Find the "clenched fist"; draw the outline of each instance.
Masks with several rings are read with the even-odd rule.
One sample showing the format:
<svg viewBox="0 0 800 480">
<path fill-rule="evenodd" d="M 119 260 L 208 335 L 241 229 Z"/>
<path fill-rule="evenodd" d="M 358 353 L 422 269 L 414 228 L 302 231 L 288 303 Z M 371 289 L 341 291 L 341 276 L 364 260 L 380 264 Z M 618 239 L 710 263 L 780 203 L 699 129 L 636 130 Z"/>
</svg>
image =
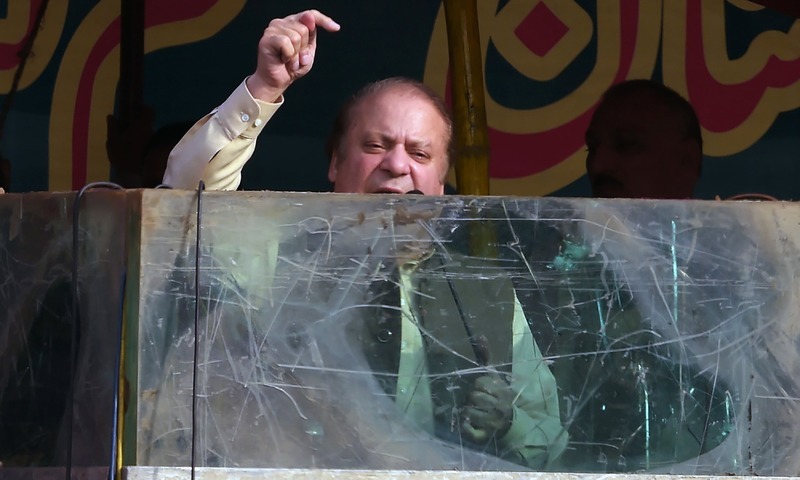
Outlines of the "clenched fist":
<svg viewBox="0 0 800 480">
<path fill-rule="evenodd" d="M 464 437 L 475 443 L 484 443 L 495 437 L 500 437 L 506 433 L 510 427 L 513 419 L 513 403 L 516 396 L 509 383 L 498 374 L 487 374 L 477 378 L 473 384 L 471 392 L 468 394 L 466 404 L 461 412 L 461 432 Z"/>
</svg>

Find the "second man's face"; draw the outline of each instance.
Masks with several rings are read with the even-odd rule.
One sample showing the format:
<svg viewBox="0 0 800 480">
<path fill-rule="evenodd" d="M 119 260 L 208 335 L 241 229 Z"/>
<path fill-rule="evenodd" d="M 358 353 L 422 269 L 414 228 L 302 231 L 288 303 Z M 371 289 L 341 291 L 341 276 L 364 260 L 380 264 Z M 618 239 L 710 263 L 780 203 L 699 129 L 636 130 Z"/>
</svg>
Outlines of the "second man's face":
<svg viewBox="0 0 800 480">
<path fill-rule="evenodd" d="M 638 94 L 615 99 L 611 104 L 602 104 L 595 113 L 586 134 L 587 155 L 586 166 L 594 197 L 618 198 L 686 199 L 691 197 L 699 174 L 698 166 L 703 157 L 698 144 L 687 137 L 681 118 L 660 100 L 649 94 Z"/>
<path fill-rule="evenodd" d="M 329 170 L 329 180 L 334 183 L 336 192 L 351 193 L 405 193 L 416 190 L 429 195 L 443 195 L 443 184 L 447 168 L 447 150 L 449 134 L 446 124 L 438 111 L 427 98 L 407 87 L 397 86 L 363 99 L 353 112 L 349 128 L 342 139 L 340 148 L 334 153 Z"/>
</svg>

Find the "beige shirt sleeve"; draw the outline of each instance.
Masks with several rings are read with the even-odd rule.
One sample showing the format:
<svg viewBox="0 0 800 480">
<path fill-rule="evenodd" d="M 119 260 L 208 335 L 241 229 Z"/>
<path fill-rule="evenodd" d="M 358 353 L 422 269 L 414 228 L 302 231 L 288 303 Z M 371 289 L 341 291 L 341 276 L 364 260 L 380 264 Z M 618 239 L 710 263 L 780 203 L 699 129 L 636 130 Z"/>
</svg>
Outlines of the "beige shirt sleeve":
<svg viewBox="0 0 800 480">
<path fill-rule="evenodd" d="M 258 135 L 283 102 L 283 96 L 275 103 L 269 103 L 253 98 L 243 81 L 224 103 L 197 122 L 171 151 L 163 181 L 167 185 L 177 189 L 197 189 L 200 180 L 204 181 L 206 190 L 236 190 L 240 184 L 242 169 L 253 153 Z"/>
</svg>

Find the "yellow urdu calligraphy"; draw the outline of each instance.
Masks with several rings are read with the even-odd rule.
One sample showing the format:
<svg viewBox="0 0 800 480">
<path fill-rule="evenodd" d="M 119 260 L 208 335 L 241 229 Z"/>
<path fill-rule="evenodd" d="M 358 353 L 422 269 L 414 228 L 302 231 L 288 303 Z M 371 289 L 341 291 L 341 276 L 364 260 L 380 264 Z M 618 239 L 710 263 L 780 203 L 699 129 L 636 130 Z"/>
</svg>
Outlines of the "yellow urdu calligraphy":
<svg viewBox="0 0 800 480">
<path fill-rule="evenodd" d="M 795 21 L 787 33 L 770 30 L 761 33 L 754 38 L 744 54 L 739 59 L 731 59 L 728 54 L 724 14 L 725 0 L 706 0 L 701 3 L 703 57 L 707 70 L 714 80 L 722 85 L 742 85 L 753 79 L 764 69 L 771 56 L 783 61 L 793 61 L 800 58 L 800 21 Z M 770 128 L 780 113 L 800 108 L 800 79 L 783 88 L 768 87 L 750 115 L 734 128 L 720 132 L 703 129 L 704 151 L 705 155 L 722 157 L 739 153 L 756 143 Z M 687 48 L 700 48 L 686 44 L 687 0 L 674 0 L 664 16 L 663 60 L 664 82 L 689 99 L 687 77 L 686 54 Z M 733 4 L 749 12 L 761 9 L 740 1 Z"/>
</svg>

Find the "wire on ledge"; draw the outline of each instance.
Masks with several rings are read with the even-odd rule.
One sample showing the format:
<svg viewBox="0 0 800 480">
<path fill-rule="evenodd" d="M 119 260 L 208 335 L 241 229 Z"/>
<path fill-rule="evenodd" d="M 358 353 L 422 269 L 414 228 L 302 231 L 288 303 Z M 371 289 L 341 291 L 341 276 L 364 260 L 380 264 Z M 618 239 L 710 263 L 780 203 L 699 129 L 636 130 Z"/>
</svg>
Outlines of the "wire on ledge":
<svg viewBox="0 0 800 480">
<path fill-rule="evenodd" d="M 78 283 L 78 276 L 80 203 L 85 193 L 89 190 L 100 188 L 123 190 L 120 185 L 110 182 L 94 182 L 86 185 L 76 194 L 73 205 L 73 234 L 71 276 L 72 298 L 72 312 L 69 369 L 69 389 L 67 398 L 66 415 L 68 438 L 66 449 L 66 465 L 65 476 L 66 480 L 71 480 L 72 470 L 75 388 L 78 350 L 77 345 L 80 340 L 80 323 L 79 312 L 80 293 Z M 112 428 L 111 455 L 109 466 L 109 480 L 116 480 L 116 467 L 117 419 L 119 408 L 119 363 L 118 362 L 114 381 L 113 417 Z M 117 346 L 117 362 L 120 361 L 121 349 L 121 341 Z M 122 318 L 120 318 L 120 337 L 122 326 Z"/>
<path fill-rule="evenodd" d="M 200 286 L 200 263 L 202 207 L 202 193 L 206 187 L 202 180 L 198 183 L 197 196 L 196 229 L 195 264 L 195 301 L 194 324 L 193 365 L 192 390 L 192 404 L 191 408 L 192 424 L 191 453 L 190 451 L 191 465 L 191 480 L 196 480 L 196 464 L 195 453 L 196 445 L 197 409 L 198 339 L 199 318 L 200 310 L 200 296 L 199 292 Z"/>
</svg>

